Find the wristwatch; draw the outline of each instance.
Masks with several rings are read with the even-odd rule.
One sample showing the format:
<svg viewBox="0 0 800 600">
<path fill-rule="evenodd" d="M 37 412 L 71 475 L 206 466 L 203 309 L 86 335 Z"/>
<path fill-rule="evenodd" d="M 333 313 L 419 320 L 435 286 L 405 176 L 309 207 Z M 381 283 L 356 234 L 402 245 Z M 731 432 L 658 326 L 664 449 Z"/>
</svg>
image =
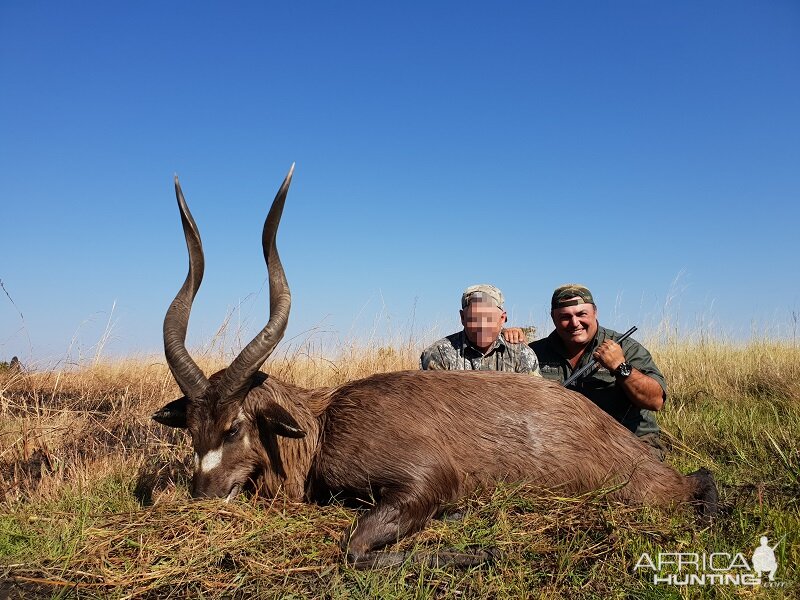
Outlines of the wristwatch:
<svg viewBox="0 0 800 600">
<path fill-rule="evenodd" d="M 632 372 L 632 368 L 629 362 L 622 362 L 617 368 L 614 372 L 615 375 L 624 379 L 630 376 Z"/>
</svg>

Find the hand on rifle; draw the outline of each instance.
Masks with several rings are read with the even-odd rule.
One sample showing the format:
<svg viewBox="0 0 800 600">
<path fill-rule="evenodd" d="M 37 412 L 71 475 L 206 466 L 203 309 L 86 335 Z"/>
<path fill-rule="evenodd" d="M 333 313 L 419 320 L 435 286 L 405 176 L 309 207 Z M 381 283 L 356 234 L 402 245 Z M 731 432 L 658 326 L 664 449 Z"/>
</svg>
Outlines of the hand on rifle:
<svg viewBox="0 0 800 600">
<path fill-rule="evenodd" d="M 601 365 L 608 367 L 613 364 L 615 370 L 624 359 L 624 355 L 619 344 L 638 329 L 634 326 L 626 332 L 615 342 L 607 340 L 593 353 L 592 358 L 588 363 L 576 371 L 562 383 L 566 388 L 582 377 L 593 373 Z M 600 351 L 609 363 L 602 362 L 598 356 Z M 615 357 L 620 359 L 615 362 L 611 362 Z M 620 355 L 615 355 L 618 349 Z"/>
<path fill-rule="evenodd" d="M 616 342 L 609 339 L 600 344 L 593 354 L 593 356 L 602 366 L 606 368 L 613 374 L 619 366 L 625 359 L 621 346 Z"/>
</svg>

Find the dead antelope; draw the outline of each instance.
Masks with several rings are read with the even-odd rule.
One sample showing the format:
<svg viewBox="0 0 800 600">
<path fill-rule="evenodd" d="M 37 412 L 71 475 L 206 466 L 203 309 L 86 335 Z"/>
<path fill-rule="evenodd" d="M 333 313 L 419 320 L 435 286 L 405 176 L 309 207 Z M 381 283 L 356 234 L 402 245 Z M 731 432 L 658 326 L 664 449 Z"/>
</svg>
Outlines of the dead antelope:
<svg viewBox="0 0 800 600">
<path fill-rule="evenodd" d="M 343 539 L 348 558 L 359 566 L 381 563 L 380 548 L 420 529 L 446 505 L 482 486 L 490 486 L 500 480 L 530 482 L 567 493 L 580 493 L 614 485 L 613 499 L 659 506 L 691 501 L 707 516 L 716 511 L 716 487 L 705 469 L 686 477 L 651 457 L 644 444 L 585 397 L 541 378 L 506 373 L 415 371 L 380 374 L 332 388 L 305 390 L 279 381 L 258 370 L 284 335 L 292 299 L 276 247 L 276 234 L 293 171 L 293 166 L 274 200 L 263 229 L 262 243 L 269 274 L 270 314 L 266 327 L 246 346 L 229 367 L 207 378 L 185 349 L 185 338 L 191 306 L 203 278 L 204 257 L 199 233 L 176 178 L 176 193 L 190 260 L 187 278 L 168 310 L 164 322 L 165 353 L 170 368 L 185 397 L 167 404 L 152 417 L 167 426 L 188 428 L 196 455 L 191 495 L 231 499 L 249 484 L 272 496 L 282 489 L 294 500 L 326 501 L 335 496 L 374 500 L 374 506 L 354 523 Z"/>
</svg>

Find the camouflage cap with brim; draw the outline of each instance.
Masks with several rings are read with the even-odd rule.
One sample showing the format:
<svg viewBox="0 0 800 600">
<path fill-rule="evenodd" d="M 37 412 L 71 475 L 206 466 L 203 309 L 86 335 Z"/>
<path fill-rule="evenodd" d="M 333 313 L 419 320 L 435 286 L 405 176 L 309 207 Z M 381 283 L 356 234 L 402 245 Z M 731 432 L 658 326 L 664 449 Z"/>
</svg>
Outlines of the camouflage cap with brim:
<svg viewBox="0 0 800 600">
<path fill-rule="evenodd" d="M 487 284 L 481 284 L 467 287 L 462 294 L 461 303 L 462 309 L 466 308 L 472 301 L 487 302 L 495 304 L 498 308 L 503 309 L 504 299 L 502 292 L 497 287 Z"/>
<path fill-rule="evenodd" d="M 583 303 L 595 304 L 593 297 L 589 289 L 582 285 L 578 284 L 568 284 L 558 287 L 553 293 L 551 303 L 551 309 L 554 309 L 577 305 Z"/>
</svg>

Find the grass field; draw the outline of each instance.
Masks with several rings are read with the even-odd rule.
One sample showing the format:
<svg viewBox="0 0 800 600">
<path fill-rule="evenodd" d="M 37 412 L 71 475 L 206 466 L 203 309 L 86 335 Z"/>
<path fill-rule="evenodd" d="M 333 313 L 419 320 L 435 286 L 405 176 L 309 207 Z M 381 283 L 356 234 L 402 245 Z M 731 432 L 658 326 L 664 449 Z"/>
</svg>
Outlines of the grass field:
<svg viewBox="0 0 800 600">
<path fill-rule="evenodd" d="M 0 597 L 175 597 L 480 598 L 525 597 L 569 598 L 800 597 L 800 346 L 756 340 L 746 344 L 672 342 L 651 348 L 670 385 L 668 404 L 658 418 L 672 447 L 668 461 L 684 473 L 705 465 L 713 471 L 720 489 L 722 511 L 711 527 L 698 527 L 687 510 L 660 511 L 617 505 L 599 494 L 576 498 L 559 497 L 531 487 L 506 485 L 465 499 L 462 520 L 433 521 L 426 530 L 398 545 L 421 553 L 437 547 L 492 547 L 498 556 L 493 564 L 473 569 L 438 568 L 411 562 L 393 570 L 357 571 L 344 566 L 338 545 L 342 531 L 356 514 L 343 506 L 297 505 L 280 498 L 243 498 L 232 503 L 189 501 L 187 487 L 191 472 L 191 447 L 185 434 L 159 426 L 148 418 L 153 411 L 180 394 L 162 358 L 121 361 L 68 370 L 27 373 L 0 371 L 0 582 Z M 653 583 L 653 571 L 634 568 L 643 553 L 741 553 L 749 562 L 762 534 L 768 536 L 779 565 L 774 586 L 674 586 Z M 274 376 L 302 386 L 334 385 L 377 372 L 416 368 L 418 349 L 398 347 L 344 352 L 334 361 L 303 352 L 269 361 L 264 368 Z M 208 359 L 200 365 L 208 372 L 225 365 Z"/>
</svg>

